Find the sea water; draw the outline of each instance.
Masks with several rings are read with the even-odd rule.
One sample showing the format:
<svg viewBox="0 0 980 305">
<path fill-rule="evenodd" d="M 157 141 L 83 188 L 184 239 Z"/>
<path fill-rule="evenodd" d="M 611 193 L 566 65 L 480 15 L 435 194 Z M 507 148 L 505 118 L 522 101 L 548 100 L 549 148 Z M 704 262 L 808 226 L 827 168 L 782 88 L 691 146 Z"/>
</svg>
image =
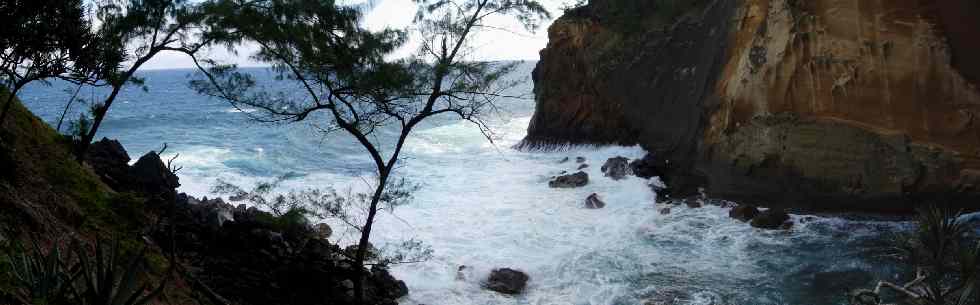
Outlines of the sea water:
<svg viewBox="0 0 980 305">
<path fill-rule="evenodd" d="M 797 224 L 789 231 L 764 231 L 727 217 L 728 210 L 711 204 L 701 208 L 673 206 L 669 214 L 658 213 L 666 204 L 657 202 L 650 185 L 660 181 L 630 177 L 618 181 L 603 177 L 599 167 L 610 157 L 640 158 L 646 153 L 640 147 L 582 146 L 547 152 L 518 151 L 512 148 L 525 134 L 534 107 L 532 99 L 500 99 L 501 110 L 487 119 L 494 132 L 490 142 L 472 123 L 442 116 L 418 128 L 408 142 L 396 174 L 419 186 L 411 202 L 380 214 L 371 242 L 382 250 L 407 240 L 420 241 L 433 250 L 430 260 L 393 266 L 395 276 L 405 281 L 411 291 L 401 304 L 456 305 L 505 304 L 741 304 L 845 304 L 844 293 L 851 288 L 870 288 L 878 279 L 902 280 L 904 269 L 881 255 L 894 235 L 908 232 L 913 224 L 902 222 L 844 220 L 834 217 L 792 216 Z M 163 156 L 180 166 L 180 191 L 196 196 L 214 197 L 211 188 L 219 179 L 246 187 L 284 175 L 292 177 L 284 183 L 284 189 L 328 188 L 362 190 L 370 187 L 373 165 L 360 146 L 342 133 L 323 134 L 306 124 L 263 124 L 248 119 L 255 110 L 235 108 L 225 102 L 197 94 L 187 85 L 193 70 L 143 71 L 147 88 L 127 87 L 115 102 L 98 136 L 119 139 L 133 158 L 168 144 Z M 42 118 L 55 126 L 73 88 L 58 82 L 47 85 L 32 85 L 21 96 L 27 106 Z M 493 268 L 521 269 L 531 277 L 525 294 L 507 297 L 480 287 Z M 575 157 L 584 157 L 590 179 L 588 186 L 574 189 L 554 189 L 547 186 L 550 177 L 579 168 Z M 524 62 L 513 76 L 523 83 L 509 93 L 530 95 L 532 62 Z M 334 228 L 333 241 L 345 245 L 356 241 L 356 234 L 338 222 L 327 220 Z M 287 91 L 296 84 L 275 81 L 265 69 L 251 69 L 268 88 Z M 594 192 L 608 205 L 602 209 L 584 209 L 584 199 Z M 84 87 L 78 96 L 97 101 L 106 92 Z M 85 107 L 78 104 L 69 111 L 68 119 L 74 119 Z M 392 135 L 381 132 L 380 141 Z"/>
</svg>

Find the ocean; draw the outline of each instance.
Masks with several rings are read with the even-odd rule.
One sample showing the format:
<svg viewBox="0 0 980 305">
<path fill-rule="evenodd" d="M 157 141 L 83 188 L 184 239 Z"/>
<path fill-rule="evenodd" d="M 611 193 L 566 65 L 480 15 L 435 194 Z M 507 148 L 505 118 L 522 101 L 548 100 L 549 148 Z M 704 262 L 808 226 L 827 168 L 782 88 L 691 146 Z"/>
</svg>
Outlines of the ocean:
<svg viewBox="0 0 980 305">
<path fill-rule="evenodd" d="M 523 138 L 534 107 L 532 98 L 500 100 L 501 111 L 488 120 L 496 136 L 491 144 L 472 123 L 441 117 L 419 127 L 408 142 L 396 174 L 420 187 L 408 204 L 381 213 L 371 242 L 382 250 L 408 240 L 421 241 L 434 251 L 428 261 L 393 266 L 394 276 L 405 281 L 411 291 L 401 304 L 456 305 L 509 304 L 571 305 L 586 304 L 716 304 L 749 305 L 780 304 L 846 304 L 845 291 L 854 288 L 872 288 L 877 279 L 898 280 L 905 275 L 902 268 L 880 255 L 892 236 L 911 230 L 911 222 L 845 220 L 841 218 L 792 215 L 797 226 L 787 231 L 764 231 L 727 217 L 728 210 L 711 204 L 699 209 L 676 205 L 667 216 L 657 212 L 662 207 L 649 185 L 659 181 L 631 177 L 617 181 L 603 177 L 599 167 L 610 157 L 640 158 L 646 153 L 640 147 L 580 146 L 545 152 L 518 151 L 511 147 Z M 364 189 L 372 178 L 372 161 L 355 142 L 341 133 L 323 134 L 306 124 L 264 124 L 249 119 L 250 108 L 239 110 L 225 102 L 198 94 L 187 85 L 194 70 L 156 70 L 139 73 L 146 79 L 146 88 L 128 87 L 114 104 L 97 137 L 118 138 L 134 159 L 167 143 L 166 159 L 179 155 L 174 162 L 181 167 L 179 191 L 196 196 L 215 197 L 210 188 L 219 180 L 246 187 L 287 174 L 282 191 L 311 188 Z M 73 88 L 65 83 L 33 84 L 20 95 L 26 106 L 54 127 Z M 505 296 L 480 288 L 491 269 L 502 267 L 522 270 L 531 277 L 527 291 L 520 296 Z M 591 181 L 587 186 L 575 189 L 552 189 L 546 185 L 551 176 L 576 169 L 575 157 L 585 157 Z M 529 77 L 535 62 L 523 62 L 513 77 L 523 82 L 510 93 L 530 95 L 533 87 Z M 251 68 L 266 87 L 289 92 L 296 85 L 276 80 L 263 68 Z M 335 228 L 331 240 L 345 246 L 356 241 L 355 233 L 334 220 L 325 220 Z M 604 209 L 584 209 L 584 199 L 595 192 L 608 204 Z M 90 101 L 106 94 L 98 89 L 82 88 L 80 96 Z M 68 116 L 72 120 L 86 107 L 75 105 Z"/>
</svg>

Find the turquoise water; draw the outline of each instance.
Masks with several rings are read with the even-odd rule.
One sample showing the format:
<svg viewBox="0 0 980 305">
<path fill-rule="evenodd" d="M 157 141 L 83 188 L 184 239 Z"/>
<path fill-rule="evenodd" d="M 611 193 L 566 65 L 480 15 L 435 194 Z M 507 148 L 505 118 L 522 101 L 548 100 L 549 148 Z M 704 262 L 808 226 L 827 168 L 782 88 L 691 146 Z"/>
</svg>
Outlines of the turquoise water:
<svg viewBox="0 0 980 305">
<path fill-rule="evenodd" d="M 909 230 L 910 223 L 846 220 L 837 218 L 793 215 L 798 224 L 791 231 L 762 231 L 728 218 L 727 210 L 711 205 L 698 209 L 674 207 L 668 216 L 657 213 L 662 206 L 648 186 L 658 181 L 635 178 L 615 181 L 602 177 L 598 166 L 610 156 L 641 157 L 646 153 L 638 147 L 576 147 L 558 152 L 522 152 L 509 148 L 523 137 L 533 109 L 533 100 L 501 100 L 502 111 L 490 119 L 497 138 L 491 145 L 472 124 L 441 117 L 419 128 L 407 145 L 398 175 L 421 185 L 412 202 L 380 217 L 372 242 L 382 248 L 410 239 L 421 240 L 435 251 L 427 262 L 394 266 L 395 275 L 406 281 L 411 291 L 402 304 L 777 304 L 842 304 L 845 290 L 855 286 L 870 287 L 876 279 L 894 279 L 901 274 L 895 264 L 878 256 L 891 235 Z M 364 189 L 371 176 L 371 163 L 358 146 L 341 134 L 323 136 L 307 125 L 274 125 L 257 123 L 225 102 L 198 95 L 187 86 L 189 70 L 144 71 L 148 91 L 134 86 L 123 92 L 98 135 L 121 140 L 133 158 L 168 143 L 167 158 L 179 154 L 175 162 L 182 166 L 180 190 L 196 196 L 215 196 L 208 191 L 217 179 L 247 185 L 289 173 L 294 177 L 285 183 L 286 189 L 309 188 Z M 68 95 L 65 84 L 35 85 L 21 95 L 26 105 L 48 122 L 56 122 Z M 497 266 L 525 270 L 531 277 L 527 293 L 516 297 L 498 295 L 480 288 L 481 281 Z M 567 190 L 549 189 L 546 182 L 551 176 L 578 166 L 574 161 L 560 164 L 559 159 L 585 156 L 592 181 L 584 188 Z M 608 205 L 603 210 L 584 210 L 583 199 L 593 192 L 599 194 Z M 328 219 L 335 229 L 334 241 L 345 245 L 354 241 L 353 232 Z M 290 92 L 294 85 L 275 81 L 265 73 L 262 82 L 269 88 Z M 525 63 L 515 77 L 526 80 L 534 63 Z M 530 79 L 512 94 L 531 93 Z M 105 93 L 83 88 L 82 97 L 89 98 Z M 462 274 L 456 274 L 460 265 L 468 266 Z"/>
</svg>

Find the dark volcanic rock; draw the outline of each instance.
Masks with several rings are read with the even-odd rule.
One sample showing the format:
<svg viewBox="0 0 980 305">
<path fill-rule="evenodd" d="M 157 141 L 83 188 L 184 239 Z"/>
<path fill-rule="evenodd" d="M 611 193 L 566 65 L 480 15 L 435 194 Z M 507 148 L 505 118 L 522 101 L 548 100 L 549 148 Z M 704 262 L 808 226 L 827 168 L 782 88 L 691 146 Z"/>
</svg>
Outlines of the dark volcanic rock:
<svg viewBox="0 0 980 305">
<path fill-rule="evenodd" d="M 751 220 L 751 226 L 758 228 L 767 229 L 778 229 L 783 228 L 784 223 L 790 219 L 789 215 L 783 210 L 774 208 L 764 211 L 760 213 Z"/>
<path fill-rule="evenodd" d="M 609 177 L 615 180 L 620 180 L 625 178 L 630 173 L 629 160 L 624 157 L 613 157 L 615 158 L 610 158 L 604 163 L 600 169 L 606 177 Z"/>
<path fill-rule="evenodd" d="M 556 188 L 570 188 L 581 187 L 587 185 L 589 178 L 587 173 L 580 171 L 573 174 L 559 176 L 555 178 L 549 182 L 549 187 Z"/>
<path fill-rule="evenodd" d="M 118 190 L 123 190 L 130 181 L 129 166 L 130 157 L 121 144 L 116 140 L 111 140 L 103 137 L 100 141 L 95 142 L 90 145 L 85 155 L 87 163 L 91 165 L 94 170 L 105 183 L 112 188 Z"/>
<path fill-rule="evenodd" d="M 746 204 L 742 204 L 732 208 L 729 212 L 729 217 L 739 220 L 743 222 L 747 222 L 751 220 L 759 214 L 759 210 L 755 206 Z"/>
<path fill-rule="evenodd" d="M 634 175 L 641 178 L 664 177 L 664 172 L 668 165 L 664 161 L 654 157 L 652 154 L 648 154 L 641 159 L 633 160 L 629 165 L 630 169 Z"/>
<path fill-rule="evenodd" d="M 175 189 L 180 186 L 178 177 L 170 171 L 160 157 L 156 152 L 151 151 L 143 156 L 130 168 L 129 173 L 132 180 L 129 185 L 131 189 L 140 191 L 150 196 L 159 197 L 169 200 L 176 198 L 176 193 Z"/>
<path fill-rule="evenodd" d="M 523 272 L 507 268 L 493 270 L 485 284 L 485 288 L 494 291 L 505 294 L 520 294 L 524 290 L 529 279 L 529 277 Z"/>
<path fill-rule="evenodd" d="M 593 193 L 587 197 L 585 201 L 585 207 L 589 209 L 599 209 L 604 208 L 606 204 L 600 199 L 596 193 Z"/>
</svg>

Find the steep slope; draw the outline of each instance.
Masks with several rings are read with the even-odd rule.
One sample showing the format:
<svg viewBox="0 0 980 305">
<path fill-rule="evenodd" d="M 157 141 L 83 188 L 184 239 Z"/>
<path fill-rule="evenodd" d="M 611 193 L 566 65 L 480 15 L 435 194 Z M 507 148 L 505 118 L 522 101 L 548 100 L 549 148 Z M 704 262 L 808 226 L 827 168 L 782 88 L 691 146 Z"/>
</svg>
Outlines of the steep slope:
<svg viewBox="0 0 980 305">
<path fill-rule="evenodd" d="M 695 187 L 705 187 L 712 197 L 766 204 L 828 210 L 906 211 L 923 201 L 953 201 L 967 205 L 977 199 L 980 179 L 980 128 L 975 121 L 980 109 L 980 93 L 976 86 L 980 46 L 973 37 L 980 33 L 980 21 L 969 16 L 980 13 L 980 4 L 964 0 L 942 1 L 823 1 L 776 0 L 698 1 L 686 6 L 667 0 L 644 6 L 638 0 L 595 0 L 587 6 L 568 12 L 549 29 L 550 41 L 534 74 L 538 106 L 525 145 L 568 143 L 639 143 L 652 152 L 681 196 Z M 614 10 L 625 8 L 647 21 L 670 16 L 671 23 L 633 23 L 641 27 L 621 27 Z"/>
</svg>

